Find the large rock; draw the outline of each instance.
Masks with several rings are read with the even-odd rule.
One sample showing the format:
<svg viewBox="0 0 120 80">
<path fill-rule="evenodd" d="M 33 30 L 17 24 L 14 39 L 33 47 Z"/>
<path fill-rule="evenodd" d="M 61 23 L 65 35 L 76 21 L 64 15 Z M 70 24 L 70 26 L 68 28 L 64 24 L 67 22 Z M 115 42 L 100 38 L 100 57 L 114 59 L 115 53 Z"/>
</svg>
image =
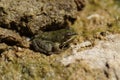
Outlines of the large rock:
<svg viewBox="0 0 120 80">
<path fill-rule="evenodd" d="M 76 12 L 80 10 L 84 7 L 84 0 L 0 0 L 0 27 L 9 28 L 15 30 L 19 32 L 23 35 L 31 36 L 31 35 L 35 33 L 40 29 L 45 29 L 49 27 L 51 27 L 48 29 L 54 29 L 63 27 L 63 25 L 66 26 L 66 22 L 65 24 L 66 19 L 72 20 L 72 22 L 74 21 Z"/>
</svg>

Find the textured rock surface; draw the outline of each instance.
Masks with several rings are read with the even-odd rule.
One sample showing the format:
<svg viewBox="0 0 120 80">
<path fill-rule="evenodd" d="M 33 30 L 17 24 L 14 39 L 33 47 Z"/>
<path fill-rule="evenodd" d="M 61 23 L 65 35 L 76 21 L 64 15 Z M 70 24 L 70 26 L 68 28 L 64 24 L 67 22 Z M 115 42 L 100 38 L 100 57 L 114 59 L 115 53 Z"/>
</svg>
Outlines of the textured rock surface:
<svg viewBox="0 0 120 80">
<path fill-rule="evenodd" d="M 6 43 L 6 44 L 11 46 L 16 45 L 20 47 L 26 47 L 26 48 L 30 47 L 30 40 L 31 36 L 33 38 L 35 34 L 37 34 L 40 30 L 45 31 L 54 30 L 63 28 L 68 27 L 68 25 L 67 21 L 69 20 L 73 22 L 76 18 L 76 13 L 79 11 L 78 8 L 82 9 L 83 8 L 85 4 L 84 5 L 84 0 L 75 0 L 77 1 L 71 0 L 67 1 L 63 0 L 27 0 L 7 0 L 0 0 L 0 36 L 0 43 Z"/>
<path fill-rule="evenodd" d="M 71 25 L 75 30 L 78 34 L 77 38 L 74 40 L 76 41 L 70 44 L 74 44 L 72 47 L 60 52 L 60 54 L 53 54 L 49 56 L 47 56 L 39 52 L 35 52 L 28 48 L 27 47 L 27 41 L 29 44 L 31 36 L 30 38 L 29 38 L 36 30 L 37 29 L 42 28 L 49 27 L 51 27 L 46 29 L 54 29 L 56 25 L 57 27 L 62 26 L 65 21 L 63 17 L 65 17 L 64 16 L 61 11 L 56 12 L 55 16 L 56 19 L 53 18 L 54 12 L 52 16 L 51 7 L 44 10 L 42 7 L 45 1 L 45 9 L 48 5 L 47 0 L 0 0 L 0 80 L 119 80 L 120 78 L 120 73 L 119 69 L 120 65 L 119 61 L 120 57 L 119 55 L 120 49 L 120 40 L 120 34 L 107 36 L 107 38 L 104 37 L 110 33 L 120 33 L 120 6 L 116 5 L 116 3 L 120 5 L 119 0 L 84 0 L 87 1 L 86 6 L 84 3 L 80 3 L 85 1 L 83 0 L 74 0 L 75 2 L 76 3 L 69 4 L 72 8 L 75 4 L 75 10 L 73 10 L 73 13 L 77 11 L 79 11 L 77 14 L 77 20 L 76 20 L 74 25 Z M 70 1 L 73 2 L 73 0 L 53 0 L 49 0 L 50 3 L 50 5 L 58 4 L 62 4 L 67 5 L 66 1 L 67 2 L 70 3 Z M 70 7 L 69 6 L 65 6 L 63 10 L 61 10 L 67 14 L 66 20 L 67 18 L 74 21 L 74 14 L 70 13 L 66 10 Z M 54 9 L 52 11 L 55 12 L 59 5 L 55 5 Z M 47 19 L 50 20 L 49 25 L 45 26 L 46 24 Z M 44 18 L 45 19 L 41 22 L 39 21 L 41 21 L 40 17 Z M 58 21 L 52 24 L 51 23 L 51 22 L 56 20 Z M 85 6 L 82 11 L 78 10 L 81 10 L 84 5 L 85 5 Z M 57 17 L 58 13 L 61 16 Z M 39 3 L 39 1 L 43 1 L 42 3 Z M 52 1 L 55 3 L 51 3 L 50 1 Z M 65 23 L 63 27 L 67 25 Z M 40 13 L 39 11 L 44 11 Z M 80 45 L 80 42 L 84 42 L 82 43 Z M 59 1 L 60 3 L 55 2 Z M 51 32 L 49 31 L 44 31 L 47 32 Z M 39 4 L 41 4 L 41 6 L 39 6 Z M 25 43 L 23 43 L 24 41 L 25 39 Z M 105 33 L 108 32 L 108 34 Z M 63 20 L 62 22 L 60 21 Z M 38 23 L 40 22 L 41 24 Z M 20 47 L 23 46 L 25 47 Z"/>
<path fill-rule="evenodd" d="M 1 0 L 0 3 L 0 25 L 1 27 L 5 27 L 15 29 L 20 32 L 30 36 L 30 34 L 33 34 L 41 28 L 50 27 L 60 27 L 64 25 L 65 28 L 65 23 L 66 19 L 70 19 L 75 18 L 75 15 L 77 11 L 77 7 L 79 7 L 81 10 L 84 6 L 83 4 L 84 0 L 78 0 L 78 2 L 73 1 L 75 0 L 33 0 L 15 0 Z M 77 3 L 77 5 L 75 4 Z"/>
<path fill-rule="evenodd" d="M 83 47 L 91 45 L 92 44 L 88 41 L 84 43 L 80 44 L 80 46 L 77 46 L 79 45 L 73 47 L 72 50 L 69 55 L 65 55 L 65 53 L 61 58 L 60 56 L 62 55 L 55 55 L 49 56 L 49 58 L 44 55 L 38 53 L 34 54 L 34 52 L 29 50 L 29 49 L 20 48 L 12 49 L 10 48 L 3 52 L 0 58 L 1 62 L 0 63 L 0 79 L 3 80 L 13 79 L 17 80 L 28 79 L 34 79 L 38 80 L 43 79 L 49 80 L 47 79 L 54 80 L 52 79 L 63 80 L 119 80 L 120 78 L 120 61 L 119 63 L 120 55 L 120 43 L 119 38 L 120 40 L 120 34 L 115 34 L 117 35 L 111 35 L 107 36 L 107 39 L 109 40 L 104 41 L 100 41 L 96 46 L 90 49 L 81 51 L 77 51 L 82 47 Z M 1 50 L 7 47 L 1 47 L 3 45 L 0 45 L 0 48 Z M 58 57 L 53 57 L 53 56 L 57 56 Z"/>
<path fill-rule="evenodd" d="M 18 45 L 22 47 L 29 47 L 29 43 L 26 39 L 22 37 L 17 33 L 11 30 L 6 29 L 2 28 L 0 28 L 0 43 L 7 43 L 9 45 L 13 46 L 14 45 Z"/>
<path fill-rule="evenodd" d="M 78 46 L 78 45 L 74 47 L 73 46 L 73 50 L 72 55 L 71 55 L 67 57 L 62 59 L 61 61 L 64 65 L 68 65 L 72 64 L 77 61 L 81 61 L 80 62 L 81 65 L 84 61 L 84 64 L 88 64 L 86 65 L 89 66 L 89 69 L 94 72 L 94 70 L 99 70 L 102 72 L 98 73 L 102 75 L 97 75 L 95 76 L 95 80 L 99 80 L 96 78 L 99 78 L 101 80 L 105 79 L 108 80 L 120 80 L 120 60 L 119 62 L 120 58 L 120 43 L 119 38 L 120 40 L 120 34 L 115 34 L 117 35 L 111 35 L 107 36 L 108 41 L 107 39 L 107 41 L 102 41 L 98 42 L 98 44 L 94 47 L 91 49 L 90 49 L 83 51 L 78 52 L 78 49 L 82 48 L 80 47 L 79 46 L 81 46 L 81 44 Z M 77 80 L 81 79 L 81 77 L 77 77 L 79 78 L 75 80 Z M 82 43 L 85 44 L 86 46 L 86 43 Z M 80 48 L 74 48 L 77 47 L 78 47 Z M 86 75 L 85 79 L 87 77 Z M 83 46 L 84 48 L 84 45 Z M 77 75 L 77 72 L 76 73 Z"/>
</svg>

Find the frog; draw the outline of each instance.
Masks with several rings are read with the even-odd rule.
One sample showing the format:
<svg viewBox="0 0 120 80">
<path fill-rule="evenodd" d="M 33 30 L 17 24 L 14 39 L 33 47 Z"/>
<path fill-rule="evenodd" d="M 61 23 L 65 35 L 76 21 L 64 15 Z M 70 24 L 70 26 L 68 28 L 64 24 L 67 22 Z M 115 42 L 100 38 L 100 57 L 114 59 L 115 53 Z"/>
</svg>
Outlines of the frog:
<svg viewBox="0 0 120 80">
<path fill-rule="evenodd" d="M 44 53 L 45 54 L 50 55 L 54 53 L 59 53 L 59 52 L 64 50 L 69 47 L 69 45 L 74 39 L 76 34 L 77 36 L 77 33 L 73 30 L 75 29 L 69 28 L 66 29 L 62 29 L 53 31 L 48 31 L 44 32 L 40 31 L 34 38 L 31 43 L 32 46 L 35 51 Z"/>
</svg>

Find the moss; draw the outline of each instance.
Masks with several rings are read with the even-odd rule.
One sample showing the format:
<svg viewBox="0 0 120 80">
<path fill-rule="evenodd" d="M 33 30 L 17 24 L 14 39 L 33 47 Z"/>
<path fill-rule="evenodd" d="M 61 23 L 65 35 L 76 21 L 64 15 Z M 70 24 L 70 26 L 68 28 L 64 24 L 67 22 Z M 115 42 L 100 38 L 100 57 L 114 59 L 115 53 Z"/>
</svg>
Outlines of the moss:
<svg viewBox="0 0 120 80">
<path fill-rule="evenodd" d="M 115 33 L 119 33 L 120 31 L 120 26 L 119 28 L 120 24 L 119 25 L 120 21 L 120 11 L 118 10 L 120 7 L 114 3 L 116 2 L 112 0 L 109 2 L 106 1 L 108 0 L 100 1 L 94 0 L 90 0 L 87 2 L 87 6 L 85 8 L 78 17 L 78 18 L 74 25 L 71 26 L 76 30 L 76 31 L 79 35 L 79 39 L 82 39 L 80 38 L 81 36 L 83 40 L 88 39 L 95 39 L 94 35 L 97 35 L 97 33 L 106 32 Z M 91 17 L 89 16 L 93 16 L 92 18 L 88 19 L 88 17 Z M 101 18 L 103 17 L 104 19 Z"/>
</svg>

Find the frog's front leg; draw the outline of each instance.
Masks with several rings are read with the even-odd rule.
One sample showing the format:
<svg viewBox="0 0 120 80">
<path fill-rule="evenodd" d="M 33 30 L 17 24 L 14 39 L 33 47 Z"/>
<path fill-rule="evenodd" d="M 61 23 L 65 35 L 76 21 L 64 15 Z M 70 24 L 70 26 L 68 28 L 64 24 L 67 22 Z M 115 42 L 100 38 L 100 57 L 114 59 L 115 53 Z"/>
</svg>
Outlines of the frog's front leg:
<svg viewBox="0 0 120 80">
<path fill-rule="evenodd" d="M 41 52 L 47 54 L 52 54 L 53 48 L 53 42 L 40 39 L 34 39 L 32 42 L 32 47 L 33 47 L 35 51 Z"/>
<path fill-rule="evenodd" d="M 74 40 L 75 36 L 72 36 L 71 38 L 62 43 L 60 47 L 62 48 L 60 49 L 64 49 L 67 45 L 68 48 L 69 44 L 70 43 Z"/>
</svg>

